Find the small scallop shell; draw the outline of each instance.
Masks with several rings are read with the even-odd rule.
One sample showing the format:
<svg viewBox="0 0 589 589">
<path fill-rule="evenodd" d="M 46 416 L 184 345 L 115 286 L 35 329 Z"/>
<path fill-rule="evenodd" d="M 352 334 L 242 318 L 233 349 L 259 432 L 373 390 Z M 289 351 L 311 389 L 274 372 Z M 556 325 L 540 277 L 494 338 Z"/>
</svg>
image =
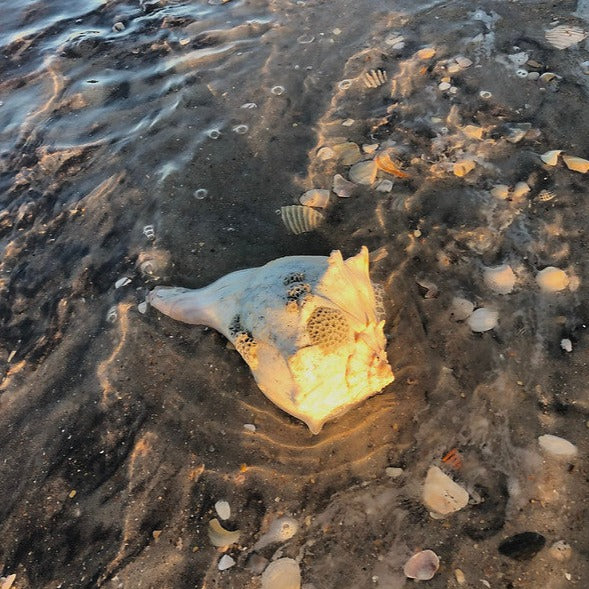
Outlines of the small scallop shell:
<svg viewBox="0 0 589 589">
<path fill-rule="evenodd" d="M 561 25 L 545 32 L 546 40 L 554 47 L 558 49 L 564 49 L 575 45 L 586 38 L 588 34 L 578 27 L 572 27 L 565 25 Z"/>
<path fill-rule="evenodd" d="M 327 207 L 329 203 L 330 191 L 325 189 L 312 189 L 307 191 L 299 198 L 299 202 L 303 205 L 312 207 L 323 208 Z"/>
<path fill-rule="evenodd" d="M 439 557 L 431 550 L 425 550 L 414 554 L 405 564 L 403 570 L 406 577 L 420 581 L 421 580 L 431 580 L 439 568 Z"/>
<path fill-rule="evenodd" d="M 493 267 L 485 268 L 483 275 L 485 284 L 492 290 L 503 295 L 511 293 L 515 284 L 516 278 L 512 269 L 507 263 L 499 266 Z"/>
<path fill-rule="evenodd" d="M 374 161 L 370 160 L 366 161 L 362 161 L 355 164 L 349 169 L 349 179 L 353 182 L 364 185 L 372 185 L 376 179 L 376 176 L 378 169 Z"/>
<path fill-rule="evenodd" d="M 540 156 L 541 160 L 546 164 L 550 166 L 556 166 L 558 162 L 558 158 L 562 151 L 563 150 L 551 150 L 546 152 Z"/>
<path fill-rule="evenodd" d="M 301 585 L 301 574 L 299 565 L 293 558 L 281 558 L 270 563 L 261 576 L 261 589 L 300 589 Z"/>
<path fill-rule="evenodd" d="M 387 78 L 387 74 L 385 70 L 379 68 L 377 69 L 373 69 L 369 71 L 362 74 L 362 79 L 364 83 L 367 88 L 377 88 L 381 86 L 386 82 Z"/>
<path fill-rule="evenodd" d="M 259 550 L 271 544 L 278 542 L 284 542 L 290 539 L 298 532 L 299 526 L 298 522 L 293 518 L 286 516 L 273 521 L 268 530 L 258 541 L 254 546 L 254 550 Z"/>
<path fill-rule="evenodd" d="M 549 266 L 539 272 L 536 277 L 536 281 L 543 292 L 558 292 L 565 289 L 569 284 L 569 279 L 566 273 L 561 269 L 555 267 Z"/>
<path fill-rule="evenodd" d="M 460 297 L 454 297 L 450 310 L 451 318 L 456 321 L 462 321 L 466 319 L 473 313 L 474 309 L 474 304 L 470 301 L 464 298 Z"/>
<path fill-rule="evenodd" d="M 578 172 L 585 174 L 585 173 L 589 172 L 589 160 L 584 159 L 576 156 L 563 155 L 563 160 L 565 164 L 570 170 Z"/>
<path fill-rule="evenodd" d="M 240 530 L 230 531 L 222 527 L 217 518 L 215 518 L 209 521 L 208 536 L 210 541 L 213 546 L 219 547 L 228 546 L 238 542 L 240 535 Z"/>
<path fill-rule="evenodd" d="M 323 222 L 324 218 L 322 214 L 307 206 L 299 205 L 282 206 L 280 210 L 282 221 L 288 230 L 295 234 L 299 234 L 311 231 L 317 228 Z"/>
<path fill-rule="evenodd" d="M 473 332 L 484 332 L 495 328 L 498 322 L 498 312 L 487 308 L 479 308 L 474 311 L 466 321 Z"/>
</svg>

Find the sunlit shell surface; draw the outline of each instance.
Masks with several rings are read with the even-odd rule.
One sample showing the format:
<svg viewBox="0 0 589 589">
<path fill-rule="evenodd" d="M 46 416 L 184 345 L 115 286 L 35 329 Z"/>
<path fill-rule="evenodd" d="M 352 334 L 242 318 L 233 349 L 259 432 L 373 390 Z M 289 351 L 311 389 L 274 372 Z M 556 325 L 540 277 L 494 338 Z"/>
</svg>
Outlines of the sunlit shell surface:
<svg viewBox="0 0 589 589">
<path fill-rule="evenodd" d="M 424 550 L 413 555 L 405 564 L 403 570 L 406 577 L 418 580 L 431 580 L 439 568 L 439 557 L 431 550 Z"/>
<path fill-rule="evenodd" d="M 513 291 L 516 279 L 514 272 L 509 265 L 505 264 L 495 267 L 485 268 L 483 273 L 484 277 L 484 281 L 487 286 L 494 291 L 500 294 L 508 294 Z"/>
<path fill-rule="evenodd" d="M 311 231 L 317 228 L 323 222 L 324 218 L 322 214 L 307 206 L 301 205 L 290 205 L 281 207 L 281 217 L 286 228 L 294 234 L 299 234 Z"/>
<path fill-rule="evenodd" d="M 563 155 L 563 160 L 565 164 L 570 170 L 578 172 L 583 173 L 583 174 L 589 172 L 589 160 L 575 156 Z"/>
<path fill-rule="evenodd" d="M 368 248 L 362 247 L 360 254 L 345 260 L 337 249 L 328 256 L 294 256 L 277 259 L 261 267 L 242 270 L 227 275 L 207 287 L 197 290 L 169 287 L 157 287 L 148 296 L 148 303 L 172 318 L 192 324 L 204 324 L 216 329 L 229 339 L 250 367 L 259 387 L 271 401 L 288 413 L 304 421 L 313 433 L 319 433 L 324 423 L 378 392 L 394 379 L 385 351 L 384 321 L 378 318 L 374 291 L 369 275 Z"/>
<path fill-rule="evenodd" d="M 299 564 L 293 558 L 281 558 L 270 563 L 263 573 L 261 579 L 261 585 L 262 589 L 300 589 L 301 585 L 301 576 Z"/>
<path fill-rule="evenodd" d="M 498 321 L 498 312 L 492 309 L 484 308 L 484 307 L 475 310 L 467 319 L 467 323 L 473 332 L 484 332 L 496 328 Z"/>
<path fill-rule="evenodd" d="M 587 33 L 577 27 L 573 27 L 566 25 L 560 25 L 545 32 L 545 36 L 548 42 L 554 47 L 558 49 L 564 49 L 572 46 L 587 38 Z"/>
<path fill-rule="evenodd" d="M 565 289 L 569 284 L 569 279 L 566 273 L 561 269 L 555 267 L 549 266 L 540 271 L 536 276 L 536 280 L 542 291 L 547 292 L 557 292 Z"/>
<path fill-rule="evenodd" d="M 546 152 L 540 156 L 543 162 L 550 166 L 557 166 L 559 156 L 562 152 L 562 150 L 551 150 Z"/>
</svg>

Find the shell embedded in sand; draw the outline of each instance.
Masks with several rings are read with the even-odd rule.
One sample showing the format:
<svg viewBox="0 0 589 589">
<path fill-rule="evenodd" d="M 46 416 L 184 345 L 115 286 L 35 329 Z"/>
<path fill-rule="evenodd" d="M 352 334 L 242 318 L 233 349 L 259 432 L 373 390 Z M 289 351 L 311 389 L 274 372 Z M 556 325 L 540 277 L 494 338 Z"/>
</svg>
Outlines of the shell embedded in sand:
<svg viewBox="0 0 589 589">
<path fill-rule="evenodd" d="M 555 267 L 549 266 L 539 272 L 536 277 L 536 281 L 540 287 L 545 292 L 557 292 L 565 289 L 569 284 L 569 279 L 566 273 L 560 269 Z"/>
<path fill-rule="evenodd" d="M 218 569 L 219 571 L 223 571 L 228 569 L 232 567 L 236 564 L 236 561 L 230 556 L 226 554 L 220 558 L 220 559 L 218 563 Z"/>
<path fill-rule="evenodd" d="M 498 312 L 494 310 L 486 308 L 479 308 L 474 311 L 466 321 L 473 332 L 484 332 L 496 328 L 498 321 Z"/>
<path fill-rule="evenodd" d="M 196 290 L 168 287 L 156 287 L 147 298 L 151 305 L 173 318 L 187 323 L 208 325 L 226 336 L 248 364 L 259 387 L 269 399 L 286 412 L 304 421 L 313 433 L 318 433 L 326 422 L 380 391 L 394 379 L 385 351 L 384 321 L 379 319 L 374 289 L 370 279 L 368 251 L 364 246 L 358 255 L 345 260 L 339 251 L 333 251 L 330 256 L 294 256 L 277 259 L 261 267 L 242 270 L 227 275 L 207 287 Z"/>
<path fill-rule="evenodd" d="M 303 205 L 312 207 L 323 208 L 327 207 L 329 203 L 330 191 L 325 189 L 312 189 L 307 191 L 299 198 L 299 202 Z"/>
<path fill-rule="evenodd" d="M 585 174 L 585 173 L 589 172 L 589 160 L 575 156 L 563 155 L 563 160 L 568 169 Z"/>
<path fill-rule="evenodd" d="M 224 500 L 220 500 L 215 503 L 215 510 L 217 514 L 222 520 L 226 520 L 230 518 L 231 514 L 230 504 Z"/>
<path fill-rule="evenodd" d="M 357 185 L 344 178 L 341 174 L 336 174 L 333 179 L 333 183 L 332 188 L 333 192 L 340 198 L 347 198 L 351 197 Z"/>
<path fill-rule="evenodd" d="M 483 275 L 485 284 L 494 291 L 500 294 L 509 294 L 513 289 L 516 279 L 514 272 L 509 265 L 504 264 L 496 267 L 485 268 Z"/>
<path fill-rule="evenodd" d="M 422 497 L 423 502 L 427 508 L 435 514 L 443 516 L 452 513 L 461 509 L 468 504 L 469 496 L 466 490 L 456 483 L 439 468 L 435 466 L 431 466 L 428 470 L 423 490 Z"/>
<path fill-rule="evenodd" d="M 254 546 L 254 550 L 259 550 L 271 544 L 279 542 L 284 542 L 290 539 L 298 532 L 299 526 L 298 522 L 292 517 L 284 516 L 272 522 L 268 530 L 257 542 Z"/>
<path fill-rule="evenodd" d="M 299 565 L 293 558 L 281 558 L 270 563 L 261 576 L 261 589 L 300 589 L 301 585 L 301 574 Z"/>
<path fill-rule="evenodd" d="M 545 32 L 546 40 L 554 47 L 558 49 L 564 49 L 575 45 L 587 37 L 587 33 L 579 28 L 566 25 L 560 25 Z"/>
<path fill-rule="evenodd" d="M 431 580 L 439 568 L 439 557 L 431 550 L 424 550 L 413 555 L 405 564 L 403 570 L 406 577 L 420 581 L 421 580 Z"/>
<path fill-rule="evenodd" d="M 381 68 L 372 69 L 362 74 L 362 80 L 364 84 L 367 88 L 377 88 L 381 86 L 386 83 L 387 77 L 387 72 Z"/>
<path fill-rule="evenodd" d="M 299 234 L 311 231 L 317 228 L 323 222 L 324 218 L 322 214 L 307 206 L 299 205 L 291 205 L 281 207 L 281 217 L 286 228 L 294 234 Z"/>
<path fill-rule="evenodd" d="M 376 179 L 377 169 L 375 162 L 371 160 L 366 161 L 362 161 L 355 164 L 349 169 L 349 178 L 352 182 L 363 185 L 372 185 Z"/>
<path fill-rule="evenodd" d="M 546 152 L 540 156 L 541 160 L 546 164 L 550 166 L 556 166 L 558 162 L 559 157 L 563 150 L 551 150 Z"/>
<path fill-rule="evenodd" d="M 538 441 L 541 448 L 547 453 L 554 456 L 564 458 L 571 458 L 577 455 L 578 451 L 577 447 L 567 440 L 563 438 L 549 434 L 539 436 Z"/>
<path fill-rule="evenodd" d="M 228 546 L 239 541 L 240 534 L 240 530 L 232 531 L 226 530 L 215 517 L 209 522 L 208 533 L 209 540 L 213 546 L 219 547 Z"/>
</svg>

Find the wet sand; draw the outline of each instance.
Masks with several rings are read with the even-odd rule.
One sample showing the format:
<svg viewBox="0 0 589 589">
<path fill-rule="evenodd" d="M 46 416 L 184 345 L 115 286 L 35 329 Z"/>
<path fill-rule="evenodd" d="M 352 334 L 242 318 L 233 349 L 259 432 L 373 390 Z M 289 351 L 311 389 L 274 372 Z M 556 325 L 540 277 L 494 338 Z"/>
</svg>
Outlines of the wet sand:
<svg viewBox="0 0 589 589">
<path fill-rule="evenodd" d="M 583 3 L 512 2 L 455 3 L 233 2 L 217 6 L 159 1 L 131 5 L 120 2 L 19 3 L 1 31 L 0 94 L 0 320 L 0 577 L 15 574 L 14 588 L 146 587 L 258 588 L 262 566 L 281 555 L 298 560 L 305 589 L 411 587 L 402 566 L 415 551 L 428 548 L 438 553 L 442 565 L 427 587 L 566 588 L 589 580 L 587 521 L 588 346 L 587 341 L 587 175 L 543 163 L 539 155 L 554 149 L 588 159 L 586 41 L 560 51 L 546 41 L 545 30 L 562 23 L 588 29 Z M 228 272 L 292 254 L 355 254 L 363 244 L 371 249 L 373 279 L 384 286 L 389 360 L 397 379 L 381 393 L 329 424 L 316 436 L 264 398 L 240 356 L 213 330 L 176 323 L 149 308 L 143 315 L 137 307 L 155 284 L 201 287 Z M 332 196 L 323 224 L 311 233 L 289 235 L 277 211 L 311 188 L 330 188 L 335 173 L 348 177 L 350 165 L 319 157 L 319 149 L 347 142 L 393 147 L 407 179 L 394 177 L 390 193 L 359 185 L 349 199 Z M 421 497 L 429 467 L 440 467 L 469 492 L 469 505 L 443 519 L 432 518 Z M 228 528 L 242 530 L 239 542 L 224 551 L 211 547 L 206 530 L 220 498 L 232 505 Z M 498 312 L 498 326 L 481 334 L 451 313 L 455 296 Z M 500 542 L 523 531 L 543 535 L 545 547 L 521 561 L 499 553 Z M 282 515 L 293 516 L 301 527 L 292 539 L 254 552 L 255 541 Z M 511 294 L 497 294 L 484 282 L 484 269 L 509 263 L 517 279 Z M 538 435 L 557 434 L 578 446 L 576 459 L 557 459 L 540 450 Z M 548 265 L 564 270 L 570 282 L 561 292 L 543 293 L 535 278 Z M 378 67 L 388 72 L 386 85 L 367 89 L 360 75 Z M 570 560 L 556 560 L 549 547 L 561 539 L 572 546 Z M 473 160 L 474 168 L 461 178 L 454 173 L 454 163 Z M 466 56 L 473 64 L 449 74 L 455 56 Z M 557 74 L 551 80 L 523 78 L 519 71 Z M 237 563 L 226 571 L 217 570 L 223 551 Z M 506 200 L 491 192 L 500 183 L 510 187 Z M 456 447 L 461 464 L 441 460 Z M 435 47 L 435 56 L 421 60 L 418 50 Z M 518 181 L 530 186 L 527 194 L 513 195 Z M 404 469 L 397 479 L 387 475 L 387 466 Z M 480 129 L 480 138 L 464 131 L 469 124 Z M 439 90 L 447 75 L 451 89 Z M 114 288 L 125 275 L 131 283 Z"/>
</svg>

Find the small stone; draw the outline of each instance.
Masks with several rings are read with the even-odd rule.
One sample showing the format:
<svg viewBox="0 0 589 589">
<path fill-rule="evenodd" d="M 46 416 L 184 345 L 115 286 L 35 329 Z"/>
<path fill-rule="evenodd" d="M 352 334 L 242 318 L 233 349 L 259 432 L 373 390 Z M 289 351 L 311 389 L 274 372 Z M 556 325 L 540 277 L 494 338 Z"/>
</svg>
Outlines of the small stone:
<svg viewBox="0 0 589 589">
<path fill-rule="evenodd" d="M 549 549 L 549 553 L 551 557 L 558 561 L 562 562 L 566 561 L 570 559 L 572 555 L 572 549 L 570 545 L 562 540 L 559 540 L 553 544 Z"/>
<path fill-rule="evenodd" d="M 235 561 L 231 556 L 224 554 L 219 561 L 218 566 L 218 570 L 223 571 L 228 569 L 232 567 L 237 563 Z"/>
<path fill-rule="evenodd" d="M 147 303 L 145 300 L 137 305 L 137 309 L 139 313 L 144 314 L 146 313 L 147 309 Z"/>
<path fill-rule="evenodd" d="M 534 72 L 529 72 L 527 75 L 527 79 L 533 81 L 535 81 L 539 79 L 540 75 L 540 73 L 536 71 L 532 71 Z"/>
<path fill-rule="evenodd" d="M 247 423 L 243 425 L 243 428 L 247 431 L 254 433 L 256 431 L 256 427 L 255 425 L 250 423 Z"/>
<path fill-rule="evenodd" d="M 466 581 L 466 578 L 464 572 L 460 569 L 455 569 L 454 571 L 454 575 L 456 580 L 459 585 L 463 585 Z"/>
<path fill-rule="evenodd" d="M 446 515 L 457 511 L 463 508 L 468 504 L 469 496 L 466 490 L 456 483 L 439 468 L 435 466 L 429 468 L 423 488 L 422 499 L 426 507 L 437 515 Z"/>
<path fill-rule="evenodd" d="M 519 561 L 531 560 L 544 546 L 546 541 L 545 537 L 538 533 L 534 532 L 523 532 L 504 539 L 499 545 L 498 550 L 500 554 Z"/>
<path fill-rule="evenodd" d="M 391 478 L 396 478 L 400 477 L 403 473 L 404 472 L 402 468 L 398 467 L 387 467 L 385 470 L 385 474 Z"/>
<path fill-rule="evenodd" d="M 539 436 L 538 441 L 542 449 L 547 453 L 555 457 L 572 458 L 576 456 L 578 452 L 578 450 L 576 446 L 567 440 L 563 438 L 549 434 Z"/>
<path fill-rule="evenodd" d="M 131 283 L 131 279 L 127 277 L 122 277 L 115 282 L 115 289 L 117 289 L 126 286 Z"/>
<path fill-rule="evenodd" d="M 569 283 L 569 279 L 566 273 L 562 269 L 550 266 L 545 268 L 536 275 L 536 280 L 542 291 L 547 292 L 558 292 L 566 288 Z"/>
<path fill-rule="evenodd" d="M 563 338 L 560 343 L 560 347 L 565 351 L 571 353 L 573 348 L 571 340 L 567 338 Z"/>
</svg>

